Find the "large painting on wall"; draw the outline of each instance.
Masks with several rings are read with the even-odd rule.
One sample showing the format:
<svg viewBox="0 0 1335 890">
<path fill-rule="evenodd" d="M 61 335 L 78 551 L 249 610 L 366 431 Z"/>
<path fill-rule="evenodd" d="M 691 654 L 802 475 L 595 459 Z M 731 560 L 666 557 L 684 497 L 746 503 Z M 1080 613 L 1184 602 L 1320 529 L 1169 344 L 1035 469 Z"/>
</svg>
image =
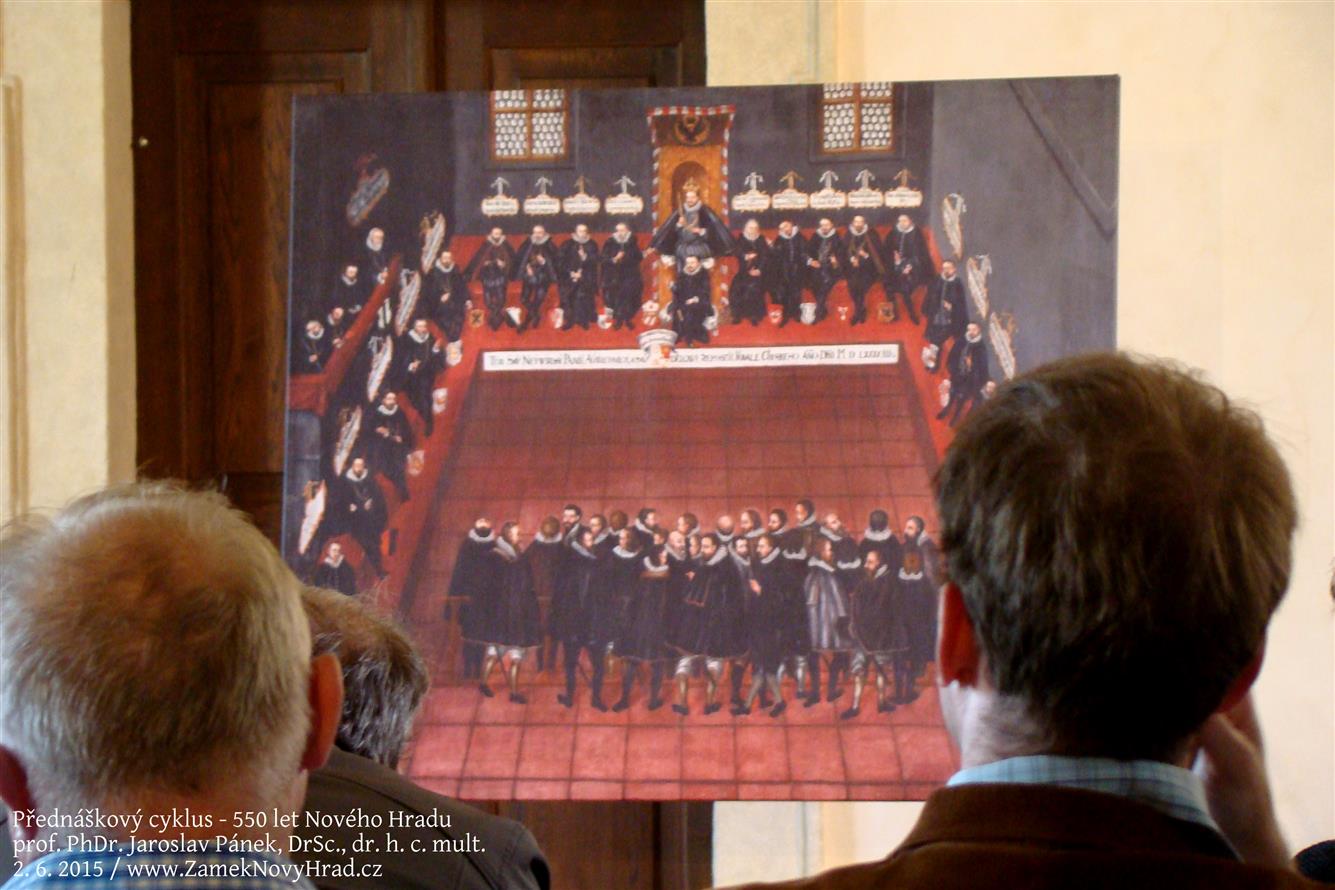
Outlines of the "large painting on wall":
<svg viewBox="0 0 1335 890">
<path fill-rule="evenodd" d="M 360 598 L 403 622 L 428 661 L 433 683 L 400 769 L 425 787 L 469 799 L 922 799 L 957 767 L 933 688 L 935 596 L 941 573 L 930 479 L 954 429 L 1016 373 L 1052 357 L 1114 346 L 1118 87 L 1115 77 L 1036 80 L 591 91 L 547 87 L 472 94 L 298 98 L 295 119 L 284 555 L 304 579 Z"/>
</svg>

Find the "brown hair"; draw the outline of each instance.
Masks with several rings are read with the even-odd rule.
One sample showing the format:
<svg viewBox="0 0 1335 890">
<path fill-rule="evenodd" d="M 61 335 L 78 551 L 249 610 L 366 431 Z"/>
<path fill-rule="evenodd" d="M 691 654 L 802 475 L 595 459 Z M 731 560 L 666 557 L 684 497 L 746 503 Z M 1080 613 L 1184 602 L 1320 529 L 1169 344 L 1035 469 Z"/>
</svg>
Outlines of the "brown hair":
<svg viewBox="0 0 1335 890">
<path fill-rule="evenodd" d="M 1268 621 L 1287 587 L 1297 510 L 1287 470 L 1256 415 L 1231 403 L 1221 391 L 1176 366 L 1116 354 L 1096 354 L 1048 363 L 1012 382 L 962 424 L 935 479 L 948 576 L 958 585 L 998 692 L 1020 699 L 1051 752 L 1171 760 L 1189 735 L 1216 709 L 1229 686 L 1259 651 Z"/>
</svg>

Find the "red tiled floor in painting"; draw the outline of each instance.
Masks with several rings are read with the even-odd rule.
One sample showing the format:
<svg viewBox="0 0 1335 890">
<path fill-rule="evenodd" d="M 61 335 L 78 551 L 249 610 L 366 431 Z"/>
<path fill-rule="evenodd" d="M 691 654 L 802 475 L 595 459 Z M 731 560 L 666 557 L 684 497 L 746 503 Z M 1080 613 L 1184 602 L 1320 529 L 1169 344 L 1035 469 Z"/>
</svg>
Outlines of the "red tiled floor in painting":
<svg viewBox="0 0 1335 890">
<path fill-rule="evenodd" d="M 620 508 L 632 516 L 643 505 L 657 506 L 664 522 L 689 509 L 710 529 L 719 514 L 781 507 L 790 513 L 797 498 L 812 497 L 819 513 L 835 510 L 859 537 L 870 509 L 886 509 L 896 529 L 912 514 L 931 515 L 929 483 L 939 432 L 918 405 L 930 386 L 904 365 L 696 371 L 473 373 L 430 519 L 424 527 L 418 582 L 410 606 L 412 632 L 429 654 L 434 682 L 418 721 L 405 771 L 433 787 L 469 799 L 745 799 L 918 799 L 950 775 L 958 762 L 947 741 L 934 688 L 889 715 L 876 713 L 873 690 L 868 688 L 856 719 L 839 719 L 852 700 L 849 679 L 839 700 L 803 708 L 790 677 L 783 685 L 789 709 L 776 720 L 758 706 L 745 718 L 729 714 L 727 679 L 719 694 L 725 708 L 706 717 L 704 682 L 691 679 L 688 718 L 670 711 L 678 692 L 670 675 L 660 689 L 668 705 L 648 713 L 648 677 L 642 673 L 626 712 L 599 711 L 591 705 L 587 663 L 581 665 L 576 706 L 569 710 L 555 701 L 564 684 L 560 669 L 541 672 L 535 655 L 523 664 L 520 682 L 529 703 L 511 704 L 499 671 L 490 678 L 496 697 L 484 700 L 473 682 L 461 680 L 458 625 L 444 620 L 446 590 L 458 543 L 477 516 L 521 519 L 526 543 L 540 522 L 573 499 L 588 515 Z M 612 666 L 602 696 L 609 706 L 620 696 L 620 667 Z"/>
</svg>

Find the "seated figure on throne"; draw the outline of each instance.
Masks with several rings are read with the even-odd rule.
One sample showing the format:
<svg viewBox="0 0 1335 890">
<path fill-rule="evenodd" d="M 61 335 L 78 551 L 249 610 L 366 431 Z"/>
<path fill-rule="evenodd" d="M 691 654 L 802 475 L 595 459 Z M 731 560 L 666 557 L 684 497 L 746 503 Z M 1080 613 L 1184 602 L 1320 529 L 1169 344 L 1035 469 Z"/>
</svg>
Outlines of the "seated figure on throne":
<svg viewBox="0 0 1335 890">
<path fill-rule="evenodd" d="M 713 257 L 727 254 L 733 250 L 733 239 L 722 218 L 700 199 L 698 189 L 693 182 L 688 182 L 684 190 L 682 203 L 655 232 L 650 243 L 650 250 L 657 251 L 662 257 L 665 264 L 674 264 L 683 267 L 687 257 L 695 256 L 706 269 L 713 267 Z"/>
</svg>

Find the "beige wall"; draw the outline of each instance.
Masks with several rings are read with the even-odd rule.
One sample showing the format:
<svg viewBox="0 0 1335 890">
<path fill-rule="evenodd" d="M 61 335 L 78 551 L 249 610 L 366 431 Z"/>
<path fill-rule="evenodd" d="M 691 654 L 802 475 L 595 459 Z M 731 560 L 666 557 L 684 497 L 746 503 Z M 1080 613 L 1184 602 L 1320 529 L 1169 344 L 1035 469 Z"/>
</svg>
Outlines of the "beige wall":
<svg viewBox="0 0 1335 890">
<path fill-rule="evenodd" d="M 0 358 L 0 516 L 30 507 L 57 505 L 80 491 L 134 475 L 133 175 L 130 148 L 129 2 L 62 2 L 58 0 L 5 0 L 0 6 L 0 72 L 4 79 L 2 237 L 4 330 Z"/>
<path fill-rule="evenodd" d="M 1333 457 L 1335 453 L 1335 313 L 1332 110 L 1335 106 L 1331 4 L 1203 4 L 708 3 L 710 84 L 762 83 L 759 75 L 786 71 L 773 56 L 801 57 L 794 33 L 775 26 L 749 33 L 748 22 L 777 16 L 799 21 L 797 7 L 816 8 L 819 23 L 797 33 L 817 42 L 835 31 L 832 79 L 914 80 L 1114 73 L 1122 76 L 1118 325 L 1120 346 L 1185 360 L 1258 409 L 1285 453 L 1300 497 L 1302 516 L 1291 590 L 1273 625 L 1258 697 L 1280 817 L 1293 847 L 1335 836 L 1335 622 L 1327 593 L 1335 545 Z M 806 862 L 731 842 L 733 826 L 762 819 L 752 807 L 722 810 L 715 842 L 717 876 L 721 881 L 882 856 L 898 842 L 919 811 L 916 804 L 823 805 Z"/>
</svg>

